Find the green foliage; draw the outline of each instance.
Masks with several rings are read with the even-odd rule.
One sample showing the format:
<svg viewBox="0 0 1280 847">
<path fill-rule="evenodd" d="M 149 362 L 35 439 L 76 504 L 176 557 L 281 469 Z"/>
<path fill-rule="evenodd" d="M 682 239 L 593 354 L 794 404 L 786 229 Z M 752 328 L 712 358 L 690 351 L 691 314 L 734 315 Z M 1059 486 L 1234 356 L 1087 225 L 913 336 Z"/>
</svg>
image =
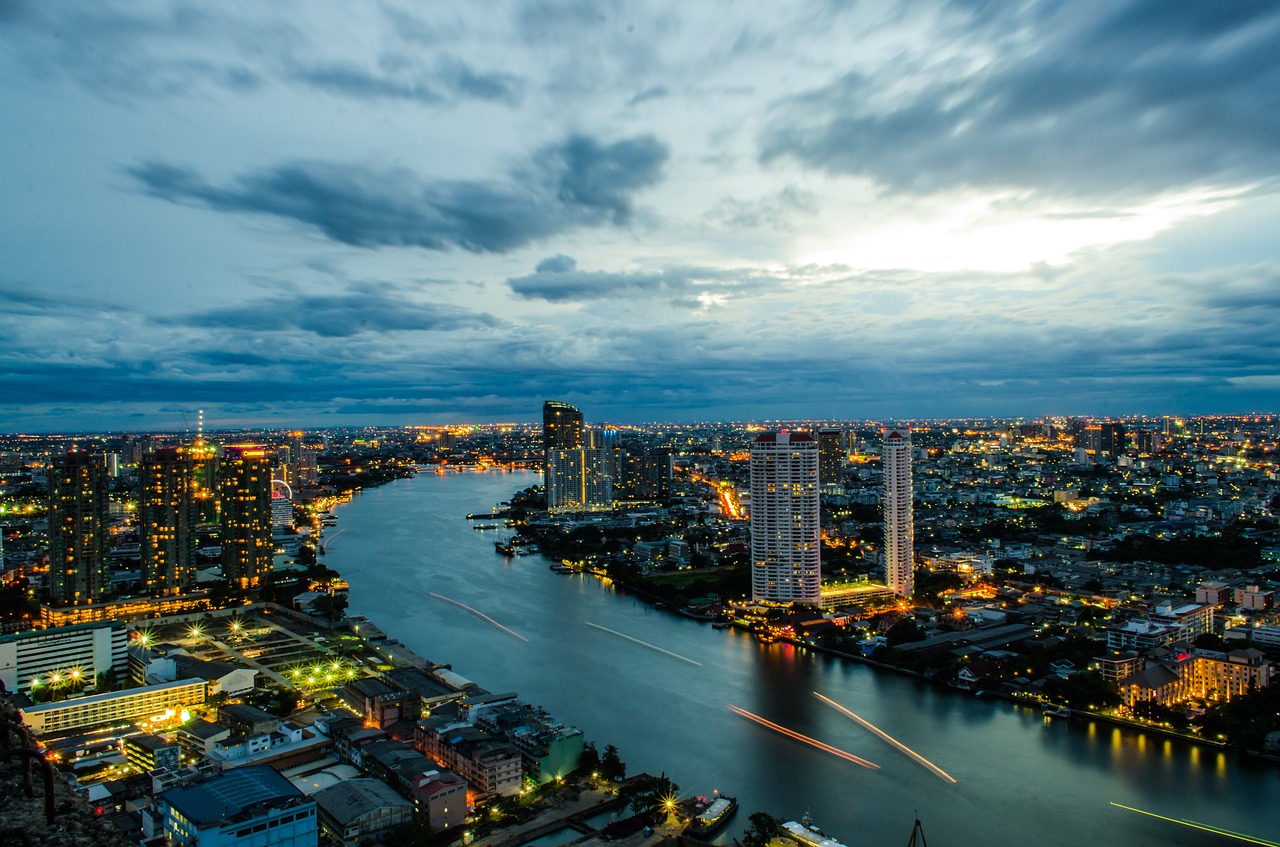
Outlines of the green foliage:
<svg viewBox="0 0 1280 847">
<path fill-rule="evenodd" d="M 964 584 L 964 578 L 958 574 L 944 571 L 938 572 L 922 569 L 916 569 L 914 576 L 914 598 L 916 602 L 923 605 L 936 606 L 940 604 L 939 595 L 943 592 L 961 588 Z"/>
<path fill-rule="evenodd" d="M 599 772 L 607 780 L 620 780 L 626 777 L 626 765 L 620 758 L 617 748 L 613 745 L 607 745 L 599 760 Z"/>
<path fill-rule="evenodd" d="M 1255 690 L 1245 695 L 1211 707 L 1200 721 L 1203 734 L 1211 739 L 1223 735 L 1229 743 L 1249 749 L 1260 749 L 1268 733 L 1280 730 L 1280 685 L 1274 685 Z"/>
<path fill-rule="evenodd" d="M 905 643 L 920 641 L 925 638 L 925 633 L 910 616 L 905 616 L 892 625 L 886 634 L 887 646 L 892 647 Z"/>
<path fill-rule="evenodd" d="M 593 743 L 586 743 L 584 747 L 579 759 L 578 768 L 583 774 L 591 774 L 599 771 L 600 763 L 600 756 L 598 751 Z"/>
<path fill-rule="evenodd" d="M 1100 551 L 1099 558 L 1109 561 L 1127 562 L 1147 560 L 1165 564 L 1195 564 L 1215 568 L 1238 568 L 1251 569 L 1261 565 L 1262 542 L 1237 536 L 1205 537 L 1191 537 L 1162 540 L 1143 535 L 1131 535 L 1118 542 L 1111 551 Z"/>
<path fill-rule="evenodd" d="M 634 813 L 639 814 L 651 814 L 663 811 L 666 804 L 673 804 L 678 796 L 679 786 L 664 774 L 641 783 L 629 785 L 623 790 L 622 795 L 627 798 Z"/>
<path fill-rule="evenodd" d="M 742 847 L 766 847 L 771 839 L 783 833 L 781 820 L 764 812 L 754 812 L 749 817 L 750 826 L 745 831 L 741 841 Z"/>
<path fill-rule="evenodd" d="M 1101 708 L 1118 706 L 1122 702 L 1117 685 L 1111 681 L 1104 680 L 1099 673 L 1091 671 L 1083 671 L 1069 675 L 1068 679 L 1054 678 L 1046 680 L 1043 693 L 1052 701 L 1064 704 L 1073 709 Z"/>
</svg>

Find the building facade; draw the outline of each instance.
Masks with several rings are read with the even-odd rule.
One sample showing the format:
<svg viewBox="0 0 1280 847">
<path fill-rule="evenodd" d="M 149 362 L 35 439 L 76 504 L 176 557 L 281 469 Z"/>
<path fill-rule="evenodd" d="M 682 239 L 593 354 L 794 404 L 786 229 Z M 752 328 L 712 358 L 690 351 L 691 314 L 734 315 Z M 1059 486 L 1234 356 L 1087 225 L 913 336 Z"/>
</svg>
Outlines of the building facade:
<svg viewBox="0 0 1280 847">
<path fill-rule="evenodd" d="M 819 454 L 819 479 L 821 485 L 840 483 L 841 471 L 846 457 L 844 445 L 844 431 L 837 429 L 823 429 L 818 432 Z"/>
<path fill-rule="evenodd" d="M 226 447 L 219 469 L 219 489 L 223 576 L 236 586 L 243 589 L 257 586 L 271 570 L 273 553 L 271 517 L 271 465 L 266 448 L 256 445 L 235 445 Z"/>
<path fill-rule="evenodd" d="M 65 604 L 86 604 L 101 599 L 109 590 L 108 561 L 109 557 L 108 492 L 107 472 L 101 456 L 87 453 L 70 453 L 55 459 L 48 474 L 49 530 L 49 593 L 51 602 Z"/>
<path fill-rule="evenodd" d="M 911 597 L 914 589 L 914 547 L 912 457 L 910 431 L 904 427 L 885 431 L 882 444 L 882 460 L 884 480 L 884 546 L 885 581 L 899 597 Z"/>
<path fill-rule="evenodd" d="M 583 415 L 577 407 L 558 401 L 545 401 L 543 411 L 543 433 L 544 453 L 554 449 L 575 449 L 583 446 Z"/>
<path fill-rule="evenodd" d="M 818 443 L 809 433 L 780 431 L 763 433 L 750 446 L 751 534 L 753 599 L 780 603 L 799 602 L 819 606 L 821 598 Z"/>
<path fill-rule="evenodd" d="M 101 622 L 0 636 L 0 679 L 7 690 L 28 693 L 35 689 L 59 684 L 53 678 L 65 679 L 77 670 L 85 681 L 94 681 L 99 676 L 108 675 L 117 681 L 126 679 L 128 664 L 126 626 L 117 622 Z"/>
<path fill-rule="evenodd" d="M 168 790 L 158 795 L 152 811 L 161 819 L 166 840 L 175 847 L 318 847 L 318 822 L 316 804 L 269 766 L 253 766 L 227 772 L 206 781 Z"/>
<path fill-rule="evenodd" d="M 582 509 L 607 509 L 613 505 L 613 492 L 610 466 L 613 450 L 584 448 L 566 449 L 552 448 L 547 453 L 545 476 L 545 486 L 548 509 L 552 511 Z"/>
<path fill-rule="evenodd" d="M 207 683 L 203 680 L 181 680 L 179 681 L 99 694 L 29 707 L 21 710 L 24 723 L 37 735 L 67 732 L 110 724 L 131 722 L 172 711 L 175 715 L 185 708 L 202 705 L 207 696 Z"/>
<path fill-rule="evenodd" d="M 138 518 L 143 580 L 148 593 L 161 596 L 174 596 L 186 593 L 195 583 L 198 514 L 195 501 L 196 463 L 187 450 L 179 447 L 163 449 L 144 457 L 139 466 L 139 497 Z"/>
</svg>

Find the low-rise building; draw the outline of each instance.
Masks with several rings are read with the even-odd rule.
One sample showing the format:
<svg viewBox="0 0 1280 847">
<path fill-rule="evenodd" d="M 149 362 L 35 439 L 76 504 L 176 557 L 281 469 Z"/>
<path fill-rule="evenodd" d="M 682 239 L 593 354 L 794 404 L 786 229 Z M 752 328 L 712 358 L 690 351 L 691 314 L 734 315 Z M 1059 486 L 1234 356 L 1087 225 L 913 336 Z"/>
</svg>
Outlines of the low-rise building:
<svg viewBox="0 0 1280 847">
<path fill-rule="evenodd" d="M 73 674 L 85 684 L 92 685 L 99 676 L 112 676 L 121 684 L 126 678 L 128 664 L 126 627 L 121 623 L 105 622 L 61 627 L 0 636 L 0 679 L 6 690 L 27 693 L 71 680 Z"/>
<path fill-rule="evenodd" d="M 349 847 L 373 843 L 393 829 L 412 820 L 414 812 L 413 804 L 388 786 L 375 779 L 362 778 L 344 781 L 311 795 L 319 809 L 321 827 L 336 843 Z"/>
<path fill-rule="evenodd" d="M 95 695 L 28 707 L 21 710 L 23 720 L 36 735 L 70 732 L 110 724 L 126 723 L 169 713 L 171 717 L 190 707 L 201 705 L 206 701 L 207 683 L 203 680 L 180 680 L 175 682 Z"/>
<path fill-rule="evenodd" d="M 141 734 L 126 737 L 123 743 L 126 759 L 133 768 L 144 773 L 161 768 L 176 772 L 181 766 L 181 748 L 177 741 L 171 741 L 155 734 Z"/>
<path fill-rule="evenodd" d="M 161 821 L 166 840 L 175 847 L 318 847 L 318 825 L 316 804 L 271 767 L 255 766 L 227 772 L 202 782 L 167 790 L 157 796 L 151 812 Z"/>
<path fill-rule="evenodd" d="M 467 793 L 468 785 L 466 781 L 450 770 L 432 772 L 420 775 L 412 793 L 413 799 L 426 816 L 432 829 L 439 831 L 458 826 L 464 822 L 468 813 Z"/>
<path fill-rule="evenodd" d="M 425 754 L 457 773 L 479 794 L 488 795 L 515 796 L 520 793 L 522 778 L 522 756 L 512 745 L 479 728 L 463 723 L 450 722 L 447 718 L 428 718 L 418 722 L 416 744 Z"/>
</svg>

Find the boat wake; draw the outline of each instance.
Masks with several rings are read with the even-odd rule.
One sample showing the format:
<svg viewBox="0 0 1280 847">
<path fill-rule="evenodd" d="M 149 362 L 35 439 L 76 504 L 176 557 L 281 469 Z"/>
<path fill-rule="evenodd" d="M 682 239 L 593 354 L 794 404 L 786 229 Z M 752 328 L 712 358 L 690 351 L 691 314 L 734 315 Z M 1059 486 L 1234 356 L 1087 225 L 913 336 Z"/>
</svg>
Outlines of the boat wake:
<svg viewBox="0 0 1280 847">
<path fill-rule="evenodd" d="M 642 646 L 696 666 L 702 667 L 702 663 L 684 656 L 609 628 L 587 621 L 583 622 L 588 626 L 597 629 Z"/>
<path fill-rule="evenodd" d="M 523 641 L 528 642 L 528 638 L 513 630 L 503 625 L 489 616 L 470 606 L 453 599 L 438 594 L 434 592 L 428 592 L 429 596 L 450 603 L 463 609 L 469 612 L 497 628 Z"/>
<path fill-rule="evenodd" d="M 957 782 L 957 780 L 925 758 L 846 708 L 827 697 L 815 691 L 814 696 L 836 709 L 876 735 L 941 778 L 953 784 Z"/>
<path fill-rule="evenodd" d="M 729 710 L 737 714 L 785 736 L 804 743 L 869 769 L 878 770 L 879 765 L 830 745 L 794 731 L 733 705 L 727 705 Z"/>
</svg>

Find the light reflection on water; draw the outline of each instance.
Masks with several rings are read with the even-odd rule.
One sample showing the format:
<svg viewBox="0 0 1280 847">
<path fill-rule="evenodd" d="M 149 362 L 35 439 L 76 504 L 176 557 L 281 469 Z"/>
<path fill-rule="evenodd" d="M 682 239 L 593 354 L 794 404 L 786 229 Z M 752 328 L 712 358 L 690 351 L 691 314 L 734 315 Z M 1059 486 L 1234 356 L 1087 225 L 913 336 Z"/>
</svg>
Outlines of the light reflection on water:
<svg viewBox="0 0 1280 847">
<path fill-rule="evenodd" d="M 796 819 L 808 811 L 833 836 L 855 846 L 903 843 L 917 809 L 932 840 L 949 845 L 985 845 L 1021 837 L 1040 845 L 1112 844 L 1122 835 L 1137 843 L 1198 844 L 1169 824 L 1113 809 L 1111 801 L 1263 836 L 1280 830 L 1272 804 L 1280 794 L 1280 769 L 1251 766 L 1230 755 L 1096 721 L 1044 721 L 1038 711 L 987 697 L 979 699 L 782 644 L 762 645 L 742 633 L 722 631 L 654 609 L 618 588 L 590 577 L 555 575 L 537 555 L 506 561 L 492 551 L 492 534 L 472 531 L 463 518 L 535 482 L 536 474 L 428 474 L 365 492 L 337 513 L 346 533 L 329 560 L 351 583 L 351 607 L 430 660 L 453 663 L 454 670 L 493 691 L 515 690 L 603 744 L 616 744 L 632 770 L 667 771 L 687 793 L 719 789 L 739 796 L 744 811 L 723 839 L 740 833 L 751 810 Z M 820 690 L 934 762 L 959 781 L 951 786 L 811 696 Z M 882 766 L 874 773 L 735 717 L 725 708 L 731 703 Z M 424 598 L 431 591 L 459 600 L 518 629 L 530 643 L 516 641 L 459 608 Z M 699 668 L 584 625 L 588 620 L 703 663 Z"/>
</svg>

